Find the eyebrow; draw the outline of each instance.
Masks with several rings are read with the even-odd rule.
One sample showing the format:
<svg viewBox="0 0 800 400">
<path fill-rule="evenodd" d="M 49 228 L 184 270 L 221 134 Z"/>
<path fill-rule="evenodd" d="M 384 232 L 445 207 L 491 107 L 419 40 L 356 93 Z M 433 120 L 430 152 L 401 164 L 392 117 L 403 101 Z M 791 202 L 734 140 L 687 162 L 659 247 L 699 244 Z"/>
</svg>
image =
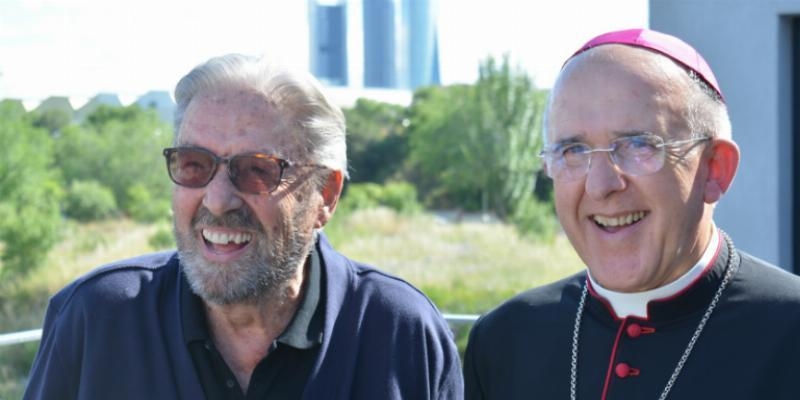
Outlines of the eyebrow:
<svg viewBox="0 0 800 400">
<path fill-rule="evenodd" d="M 579 135 L 575 135 L 557 140 L 550 143 L 544 147 L 549 148 L 555 148 L 570 144 L 581 143 L 585 143 L 582 139 L 583 135 L 577 134 Z"/>
<path fill-rule="evenodd" d="M 659 136 L 654 133 L 649 131 L 643 130 L 630 130 L 626 131 L 619 131 L 614 133 L 616 138 L 638 136 L 644 135 L 648 135 Z"/>
<path fill-rule="evenodd" d="M 206 150 L 211 152 L 221 157 L 230 157 L 238 155 L 248 155 L 259 154 L 271 156 L 286 160 L 291 161 L 290 159 L 279 153 L 273 150 L 269 150 L 265 148 L 260 148 L 252 149 L 227 155 L 220 155 L 215 152 L 207 147 L 198 144 L 192 141 L 185 142 L 177 143 L 173 147 L 192 148 L 197 148 Z"/>
<path fill-rule="evenodd" d="M 624 130 L 620 131 L 613 131 L 612 134 L 613 137 L 612 140 L 623 137 L 629 137 L 643 135 L 654 135 L 659 136 L 654 133 L 646 130 Z M 585 143 L 585 136 L 587 135 L 580 133 L 582 134 L 577 134 L 552 142 L 551 145 L 563 145 L 577 143 Z"/>
</svg>

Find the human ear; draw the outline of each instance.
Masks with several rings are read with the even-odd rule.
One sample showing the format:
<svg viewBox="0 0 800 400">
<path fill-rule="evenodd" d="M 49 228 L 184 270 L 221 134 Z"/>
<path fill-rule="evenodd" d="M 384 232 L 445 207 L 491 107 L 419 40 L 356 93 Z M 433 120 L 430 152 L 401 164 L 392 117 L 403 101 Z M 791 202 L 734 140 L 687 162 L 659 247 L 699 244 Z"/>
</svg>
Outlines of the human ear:
<svg viewBox="0 0 800 400">
<path fill-rule="evenodd" d="M 708 169 L 705 186 L 704 201 L 709 204 L 716 203 L 729 188 L 734 178 L 739 163 L 740 155 L 738 146 L 732 141 L 724 139 L 713 139 L 710 146 L 711 155 L 706 161 L 706 165 Z"/>
<path fill-rule="evenodd" d="M 343 174 L 338 169 L 330 172 L 321 191 L 323 203 L 319 205 L 317 221 L 314 228 L 322 228 L 329 220 L 333 214 L 337 205 L 343 186 Z"/>
</svg>

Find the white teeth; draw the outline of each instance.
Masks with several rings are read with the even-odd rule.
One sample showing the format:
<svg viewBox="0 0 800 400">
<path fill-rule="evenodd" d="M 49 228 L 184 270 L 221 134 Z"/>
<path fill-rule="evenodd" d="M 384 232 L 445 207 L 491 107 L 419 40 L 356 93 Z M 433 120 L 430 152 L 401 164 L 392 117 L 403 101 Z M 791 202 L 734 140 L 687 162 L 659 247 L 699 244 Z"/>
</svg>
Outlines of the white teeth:
<svg viewBox="0 0 800 400">
<path fill-rule="evenodd" d="M 620 226 L 629 225 L 640 220 L 644 217 L 645 213 L 644 211 L 639 211 L 619 217 L 606 217 L 598 215 L 593 216 L 594 221 L 600 225 L 608 227 L 616 227 Z"/>
<path fill-rule="evenodd" d="M 227 233 L 215 232 L 204 229 L 202 232 L 203 237 L 208 241 L 215 244 L 223 244 L 221 245 L 232 243 L 236 244 L 240 244 L 248 242 L 252 239 L 252 235 L 245 233 L 239 233 L 233 234 Z"/>
</svg>

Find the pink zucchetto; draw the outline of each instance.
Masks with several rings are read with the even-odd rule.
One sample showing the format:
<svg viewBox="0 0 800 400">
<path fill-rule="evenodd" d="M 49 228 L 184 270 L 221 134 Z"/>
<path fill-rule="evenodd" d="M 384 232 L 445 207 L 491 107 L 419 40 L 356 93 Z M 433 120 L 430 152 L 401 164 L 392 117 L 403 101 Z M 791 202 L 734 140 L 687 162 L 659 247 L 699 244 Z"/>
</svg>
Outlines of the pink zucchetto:
<svg viewBox="0 0 800 400">
<path fill-rule="evenodd" d="M 570 59 L 591 48 L 606 44 L 623 44 L 646 49 L 660 53 L 692 71 L 715 91 L 724 103 L 724 98 L 718 83 L 709 65 L 698 51 L 682 40 L 670 35 L 647 29 L 629 29 L 604 33 L 590 40 L 571 56 Z"/>
</svg>

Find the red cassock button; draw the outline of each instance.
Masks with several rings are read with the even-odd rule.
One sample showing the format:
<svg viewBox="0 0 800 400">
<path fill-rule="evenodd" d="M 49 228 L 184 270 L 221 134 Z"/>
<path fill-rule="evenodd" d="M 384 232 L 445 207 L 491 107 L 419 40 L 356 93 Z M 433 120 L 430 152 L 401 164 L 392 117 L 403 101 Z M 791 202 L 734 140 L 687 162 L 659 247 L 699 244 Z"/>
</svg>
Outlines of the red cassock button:
<svg viewBox="0 0 800 400">
<path fill-rule="evenodd" d="M 615 374 L 620 378 L 625 378 L 631 376 L 635 376 L 639 375 L 639 370 L 635 368 L 630 367 L 627 363 L 618 363 L 615 367 Z"/>
<path fill-rule="evenodd" d="M 637 338 L 643 334 L 651 334 L 655 332 L 655 328 L 649 327 L 644 327 L 636 323 L 632 323 L 626 327 L 626 331 L 627 335 L 631 338 Z"/>
<path fill-rule="evenodd" d="M 640 325 L 635 323 L 632 323 L 626 328 L 627 334 L 630 338 L 636 338 L 640 336 L 642 332 L 642 329 Z"/>
</svg>

